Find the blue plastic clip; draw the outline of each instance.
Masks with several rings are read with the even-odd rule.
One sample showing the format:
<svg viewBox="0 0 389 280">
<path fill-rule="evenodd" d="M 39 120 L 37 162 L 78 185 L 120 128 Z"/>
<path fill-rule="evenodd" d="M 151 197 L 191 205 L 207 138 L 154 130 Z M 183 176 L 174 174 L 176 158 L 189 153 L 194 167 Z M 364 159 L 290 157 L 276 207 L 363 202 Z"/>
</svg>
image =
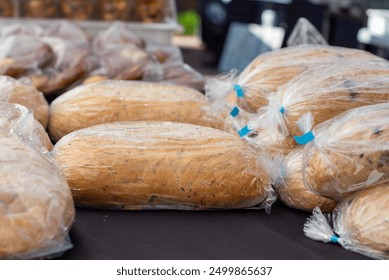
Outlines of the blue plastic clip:
<svg viewBox="0 0 389 280">
<path fill-rule="evenodd" d="M 304 145 L 314 140 L 315 138 L 315 137 L 312 131 L 309 132 L 301 136 L 293 136 L 296 142 L 300 145 Z"/>
<path fill-rule="evenodd" d="M 239 115 L 239 111 L 240 112 L 238 107 L 235 106 L 232 110 L 231 109 L 230 115 L 234 118 Z"/>
<path fill-rule="evenodd" d="M 239 130 L 238 133 L 241 138 L 242 138 L 251 132 L 251 128 L 250 130 L 247 125 L 246 126 Z"/>
<path fill-rule="evenodd" d="M 244 92 L 241 86 L 237 84 L 236 83 L 233 87 L 236 92 L 238 98 L 244 98 Z"/>
<path fill-rule="evenodd" d="M 282 106 L 280 107 L 280 111 L 283 115 L 285 113 L 285 109 L 284 106 Z"/>
<path fill-rule="evenodd" d="M 339 239 L 340 239 L 338 236 L 334 235 L 330 237 L 332 238 L 329 240 L 333 243 L 339 243 Z"/>
</svg>

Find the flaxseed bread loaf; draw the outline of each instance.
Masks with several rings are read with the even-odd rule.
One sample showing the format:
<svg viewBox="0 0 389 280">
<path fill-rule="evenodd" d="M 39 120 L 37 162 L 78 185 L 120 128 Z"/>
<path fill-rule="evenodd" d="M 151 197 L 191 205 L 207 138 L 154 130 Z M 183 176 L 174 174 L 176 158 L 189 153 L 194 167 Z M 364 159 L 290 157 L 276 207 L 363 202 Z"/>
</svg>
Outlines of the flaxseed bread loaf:
<svg viewBox="0 0 389 280">
<path fill-rule="evenodd" d="M 6 76 L 0 76 L 0 102 L 8 102 L 20 104 L 28 108 L 34 113 L 34 117 L 41 123 L 44 128 L 46 127 L 48 122 L 49 106 L 47 102 L 42 93 L 37 90 L 27 79 L 16 80 L 10 77 Z"/>
<path fill-rule="evenodd" d="M 51 104 L 50 109 L 49 131 L 54 140 L 58 140 L 65 135 L 75 130 L 99 124 L 118 121 L 137 121 L 141 120 L 150 121 L 173 121 L 197 124 L 218 128 L 223 128 L 223 121 L 212 113 L 205 98 L 200 92 L 184 87 L 144 82 L 126 81 L 114 81 L 108 80 L 100 82 L 77 87 L 59 97 Z"/>
<path fill-rule="evenodd" d="M 314 128 L 313 132 L 315 136 L 314 141 L 305 146 L 305 156 L 303 166 L 305 182 L 310 189 L 323 196 L 334 199 L 340 200 L 350 193 L 360 189 L 366 188 L 374 184 L 388 182 L 389 180 L 389 103 L 385 103 L 353 109 Z"/>
<path fill-rule="evenodd" d="M 61 170 L 47 155 L 42 153 L 15 135 L 11 135 L 8 130 L 0 128 L 0 199 L 1 203 L 0 208 L 0 259 L 26 259 L 48 257 L 64 251 L 72 247 L 67 236 L 69 230 L 73 222 L 75 212 L 74 205 L 70 190 Z"/>
<path fill-rule="evenodd" d="M 268 207 L 273 198 L 271 195 L 269 177 L 264 168 L 257 163 L 257 154 L 242 140 L 221 130 L 181 123 L 161 122 L 125 122 L 100 125 L 76 131 L 62 138 L 55 146 L 52 154 L 63 170 L 70 186 L 77 205 L 96 208 L 133 209 L 184 209 L 188 210 L 218 208 L 240 208 L 255 207 L 262 203 Z"/>
</svg>

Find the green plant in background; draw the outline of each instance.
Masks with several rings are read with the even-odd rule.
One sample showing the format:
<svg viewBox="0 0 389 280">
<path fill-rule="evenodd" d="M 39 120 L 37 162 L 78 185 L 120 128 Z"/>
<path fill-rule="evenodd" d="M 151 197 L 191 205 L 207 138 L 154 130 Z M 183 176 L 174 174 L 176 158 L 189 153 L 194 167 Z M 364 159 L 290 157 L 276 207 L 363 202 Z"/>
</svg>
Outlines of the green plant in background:
<svg viewBox="0 0 389 280">
<path fill-rule="evenodd" d="M 183 30 L 182 34 L 185 35 L 197 35 L 198 33 L 201 21 L 199 14 L 196 11 L 190 10 L 186 11 L 185 11 L 178 13 L 177 17 L 178 19 L 178 23 L 183 26 Z"/>
</svg>

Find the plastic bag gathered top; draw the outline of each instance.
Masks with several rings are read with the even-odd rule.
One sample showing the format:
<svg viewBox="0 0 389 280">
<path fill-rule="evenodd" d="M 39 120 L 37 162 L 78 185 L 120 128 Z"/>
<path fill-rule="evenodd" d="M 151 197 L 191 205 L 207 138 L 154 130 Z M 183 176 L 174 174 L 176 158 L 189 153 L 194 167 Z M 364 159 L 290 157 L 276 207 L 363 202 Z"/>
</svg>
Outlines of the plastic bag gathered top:
<svg viewBox="0 0 389 280">
<path fill-rule="evenodd" d="M 344 248 L 367 256 L 376 259 L 389 259 L 389 195 L 389 186 L 387 182 L 367 189 L 362 190 L 350 196 L 340 203 L 334 211 L 332 219 L 333 223 L 333 230 L 330 226 L 327 219 L 321 212 L 319 208 L 316 208 L 311 218 L 309 218 L 304 226 L 304 232 L 307 237 L 317 241 L 338 243 Z"/>
<path fill-rule="evenodd" d="M 78 130 L 65 136 L 55 145 L 52 154 L 64 171 L 77 204 L 85 207 L 123 209 L 172 209 L 193 210 L 261 207 L 269 210 L 275 198 L 271 188 L 267 167 L 257 161 L 257 154 L 244 141 L 224 131 L 190 124 L 165 122 L 125 122 L 100 125 Z"/>
<path fill-rule="evenodd" d="M 85 85 L 77 87 L 59 97 L 51 104 L 50 111 L 50 115 L 49 130 L 51 135 L 55 140 L 59 140 L 63 136 L 77 129 L 88 127 L 94 125 L 117 121 L 173 121 L 197 124 L 218 128 L 223 128 L 223 120 L 217 116 L 214 115 L 205 98 L 201 93 L 192 89 L 178 86 L 136 81 L 114 81 L 108 80 L 102 82 Z"/>
<path fill-rule="evenodd" d="M 8 130 L 0 128 L 0 151 L 1 155 L 0 168 L 0 201 L 5 202 L 0 205 L 0 259 L 20 259 L 47 258 L 55 256 L 72 247 L 68 237 L 68 233 L 73 222 L 75 213 L 74 204 L 70 190 L 61 170 L 47 155 L 42 153 L 16 135 L 11 135 Z"/>
</svg>

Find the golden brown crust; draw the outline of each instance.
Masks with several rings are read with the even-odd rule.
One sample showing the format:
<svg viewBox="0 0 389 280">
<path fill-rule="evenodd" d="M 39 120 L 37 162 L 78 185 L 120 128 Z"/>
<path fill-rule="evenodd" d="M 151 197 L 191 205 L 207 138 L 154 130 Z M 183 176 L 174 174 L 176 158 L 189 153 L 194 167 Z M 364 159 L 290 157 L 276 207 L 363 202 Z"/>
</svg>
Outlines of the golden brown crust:
<svg viewBox="0 0 389 280">
<path fill-rule="evenodd" d="M 301 148 L 293 151 L 286 157 L 285 171 L 286 175 L 283 180 L 283 182 L 276 190 L 279 199 L 289 207 L 311 212 L 318 205 L 323 212 L 332 212 L 338 202 L 318 195 L 307 189 L 304 183 L 302 168 L 303 152 Z"/>
<path fill-rule="evenodd" d="M 114 20 L 123 20 L 125 21 L 129 19 L 129 15 L 131 14 L 131 8 L 130 3 L 126 0 L 99 0 L 99 5 L 101 13 L 101 16 L 103 20 L 111 21 Z"/>
<path fill-rule="evenodd" d="M 22 6 L 23 14 L 25 17 L 36 18 L 52 18 L 56 16 L 57 14 L 57 5 L 55 0 L 26 0 L 28 1 L 23 1 L 21 2 Z"/>
<path fill-rule="evenodd" d="M 200 92 L 184 87 L 144 82 L 124 81 L 112 81 L 109 80 L 101 82 L 78 87 L 64 94 L 53 102 L 50 107 L 50 113 L 49 130 L 52 137 L 57 140 L 74 130 L 108 122 L 121 121 L 153 120 L 160 121 L 174 121 L 190 123 L 218 128 L 223 128 L 223 123 L 222 119 L 215 116 L 211 111 L 204 96 Z"/>
<path fill-rule="evenodd" d="M 0 148 L 2 156 L 0 166 L 0 201 L 4 202 L 0 208 L 0 259 L 7 258 L 34 258 L 56 253 L 68 248 L 68 241 L 65 239 L 73 221 L 75 212 L 74 205 L 68 185 L 60 170 L 48 157 L 24 142 L 20 138 L 10 135 L 8 131 L 0 128 Z"/>
<path fill-rule="evenodd" d="M 5 17 L 12 17 L 14 12 L 13 0 L 0 0 L 0 16 Z"/>
<path fill-rule="evenodd" d="M 166 11 L 166 4 L 167 6 L 166 0 L 136 0 L 135 2 L 135 6 L 137 14 L 138 19 L 143 22 L 150 23 L 161 22 L 164 20 Z"/>
<path fill-rule="evenodd" d="M 94 11 L 94 3 L 91 3 L 91 1 L 77 0 L 61 0 L 60 3 L 61 9 L 63 14 L 66 18 L 71 19 L 84 20 L 91 19 Z"/>
<path fill-rule="evenodd" d="M 63 169 L 73 193 L 76 203 L 86 207 L 118 208 L 129 209 L 160 208 L 196 209 L 217 208 L 243 208 L 255 206 L 264 201 L 267 195 L 266 190 L 269 185 L 268 175 L 256 164 L 256 154 L 240 139 L 220 130 L 187 124 L 164 122 L 129 122 L 127 123 L 115 123 L 96 126 L 74 132 L 66 136 L 54 146 L 53 155 Z"/>
</svg>

